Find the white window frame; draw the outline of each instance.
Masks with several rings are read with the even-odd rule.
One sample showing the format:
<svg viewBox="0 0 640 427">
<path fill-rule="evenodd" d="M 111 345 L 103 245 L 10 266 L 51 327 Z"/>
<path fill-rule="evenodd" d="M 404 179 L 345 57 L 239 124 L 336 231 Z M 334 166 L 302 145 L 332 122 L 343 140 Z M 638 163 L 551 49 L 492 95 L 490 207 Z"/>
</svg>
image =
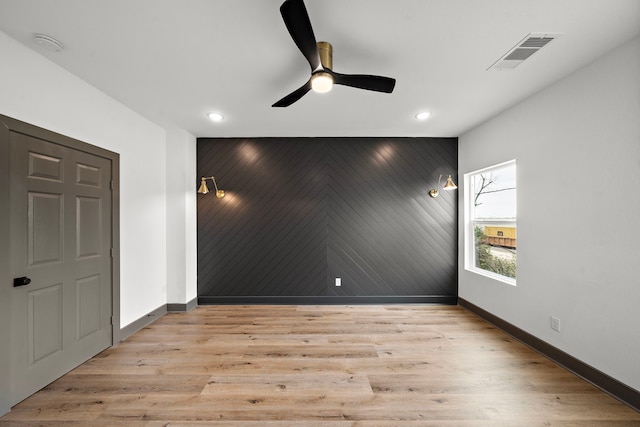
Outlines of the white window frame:
<svg viewBox="0 0 640 427">
<path fill-rule="evenodd" d="M 516 278 L 512 278 L 476 267 L 475 233 L 474 224 L 474 211 L 475 207 L 474 202 L 474 190 L 472 181 L 472 177 L 482 173 L 500 169 L 512 165 L 516 166 L 516 175 L 517 171 L 516 161 L 515 159 L 464 174 L 464 210 L 465 232 L 464 239 L 465 261 L 464 259 L 465 270 L 508 284 L 516 287 Z M 496 220 L 496 223 L 510 223 L 517 224 L 517 212 L 515 220 Z"/>
</svg>

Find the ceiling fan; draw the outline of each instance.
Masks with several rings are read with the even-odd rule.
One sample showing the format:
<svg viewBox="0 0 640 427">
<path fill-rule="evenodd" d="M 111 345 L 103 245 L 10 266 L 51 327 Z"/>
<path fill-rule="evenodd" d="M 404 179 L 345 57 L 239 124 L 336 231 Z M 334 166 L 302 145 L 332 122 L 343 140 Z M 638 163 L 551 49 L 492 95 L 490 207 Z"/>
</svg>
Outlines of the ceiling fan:
<svg viewBox="0 0 640 427">
<path fill-rule="evenodd" d="M 286 26 L 293 40 L 309 63 L 311 68 L 311 77 L 305 84 L 288 95 L 276 102 L 272 107 L 286 107 L 297 101 L 311 89 L 319 93 L 328 92 L 336 84 L 374 91 L 389 93 L 393 91 L 395 84 L 395 79 L 387 77 L 357 74 L 342 74 L 332 71 L 332 46 L 327 42 L 317 42 L 303 0 L 286 0 L 281 6 L 280 11 Z"/>
</svg>

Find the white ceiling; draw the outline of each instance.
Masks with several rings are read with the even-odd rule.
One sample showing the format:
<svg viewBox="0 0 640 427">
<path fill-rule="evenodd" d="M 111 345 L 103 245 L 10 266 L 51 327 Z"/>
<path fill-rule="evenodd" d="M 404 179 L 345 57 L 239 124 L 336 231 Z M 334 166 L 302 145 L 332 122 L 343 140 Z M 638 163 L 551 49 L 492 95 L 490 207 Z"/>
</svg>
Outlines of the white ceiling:
<svg viewBox="0 0 640 427">
<path fill-rule="evenodd" d="M 317 40 L 329 41 L 334 47 L 334 70 L 341 73 L 372 74 L 394 77 L 397 81 L 394 93 L 386 94 L 339 86 L 327 94 L 310 93 L 288 108 L 271 108 L 272 104 L 307 81 L 310 67 L 289 36 L 279 12 L 280 0 L 0 0 L 0 29 L 132 109 L 163 126 L 177 126 L 199 137 L 337 136 L 457 136 L 630 39 L 640 33 L 640 0 L 305 0 Z M 529 33 L 559 33 L 563 34 L 512 71 L 486 70 L 489 66 Z M 49 52 L 33 42 L 32 33 L 44 33 L 57 39 L 66 47 L 62 53 Z M 221 123 L 212 123 L 205 115 L 216 110 L 226 117 Z M 417 122 L 413 116 L 424 109 L 433 113 L 427 121 Z"/>
</svg>

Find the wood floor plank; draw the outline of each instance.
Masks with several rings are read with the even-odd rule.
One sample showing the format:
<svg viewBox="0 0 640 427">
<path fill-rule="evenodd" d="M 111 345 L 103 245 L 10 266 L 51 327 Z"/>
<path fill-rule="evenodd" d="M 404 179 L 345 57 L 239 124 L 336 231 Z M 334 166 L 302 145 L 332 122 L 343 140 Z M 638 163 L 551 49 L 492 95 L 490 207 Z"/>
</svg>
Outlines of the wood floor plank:
<svg viewBox="0 0 640 427">
<path fill-rule="evenodd" d="M 237 375 L 213 376 L 202 391 L 202 395 L 220 398 L 233 397 L 245 398 L 250 395 L 255 400 L 261 400 L 275 398 L 282 400 L 289 400 L 303 397 L 316 397 L 325 399 L 331 397 L 341 401 L 350 401 L 354 400 L 361 401 L 371 399 L 373 392 L 368 377 L 364 374 L 350 374 L 342 372 L 333 372 L 325 371 L 320 375 L 313 373 L 307 373 L 285 374 L 281 373 L 273 374 L 253 375 L 249 374 Z"/>
<path fill-rule="evenodd" d="M 180 427 L 212 426 L 217 427 L 395 427 L 440 426 L 444 427 L 557 426 L 563 427 L 640 426 L 640 414 L 611 397 L 463 309 L 455 306 L 417 305 L 355 306 L 202 306 L 188 313 L 171 313 L 95 357 L 22 402 L 0 420 L 0 426 Z"/>
</svg>

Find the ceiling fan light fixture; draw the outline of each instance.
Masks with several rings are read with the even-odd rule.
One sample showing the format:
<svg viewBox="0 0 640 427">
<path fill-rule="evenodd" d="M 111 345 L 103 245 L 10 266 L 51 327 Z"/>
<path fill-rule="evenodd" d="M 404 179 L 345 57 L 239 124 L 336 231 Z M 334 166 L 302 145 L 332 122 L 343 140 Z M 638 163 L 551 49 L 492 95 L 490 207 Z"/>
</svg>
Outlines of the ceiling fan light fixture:
<svg viewBox="0 0 640 427">
<path fill-rule="evenodd" d="M 333 79 L 331 75 L 325 72 L 318 72 L 312 76 L 311 83 L 312 88 L 315 92 L 320 93 L 324 93 L 328 92 L 332 89 L 333 83 Z"/>
<path fill-rule="evenodd" d="M 311 77 L 303 85 L 272 105 L 272 107 L 287 107 L 296 102 L 306 94 L 312 90 L 319 93 L 329 92 L 334 84 L 372 91 L 391 93 L 395 86 L 395 79 L 383 76 L 360 74 L 341 74 L 333 71 L 332 54 L 333 49 L 330 43 L 321 41 L 317 43 L 304 1 L 305 0 L 285 0 L 279 8 L 286 27 L 292 39 L 309 64 L 311 71 Z"/>
</svg>

